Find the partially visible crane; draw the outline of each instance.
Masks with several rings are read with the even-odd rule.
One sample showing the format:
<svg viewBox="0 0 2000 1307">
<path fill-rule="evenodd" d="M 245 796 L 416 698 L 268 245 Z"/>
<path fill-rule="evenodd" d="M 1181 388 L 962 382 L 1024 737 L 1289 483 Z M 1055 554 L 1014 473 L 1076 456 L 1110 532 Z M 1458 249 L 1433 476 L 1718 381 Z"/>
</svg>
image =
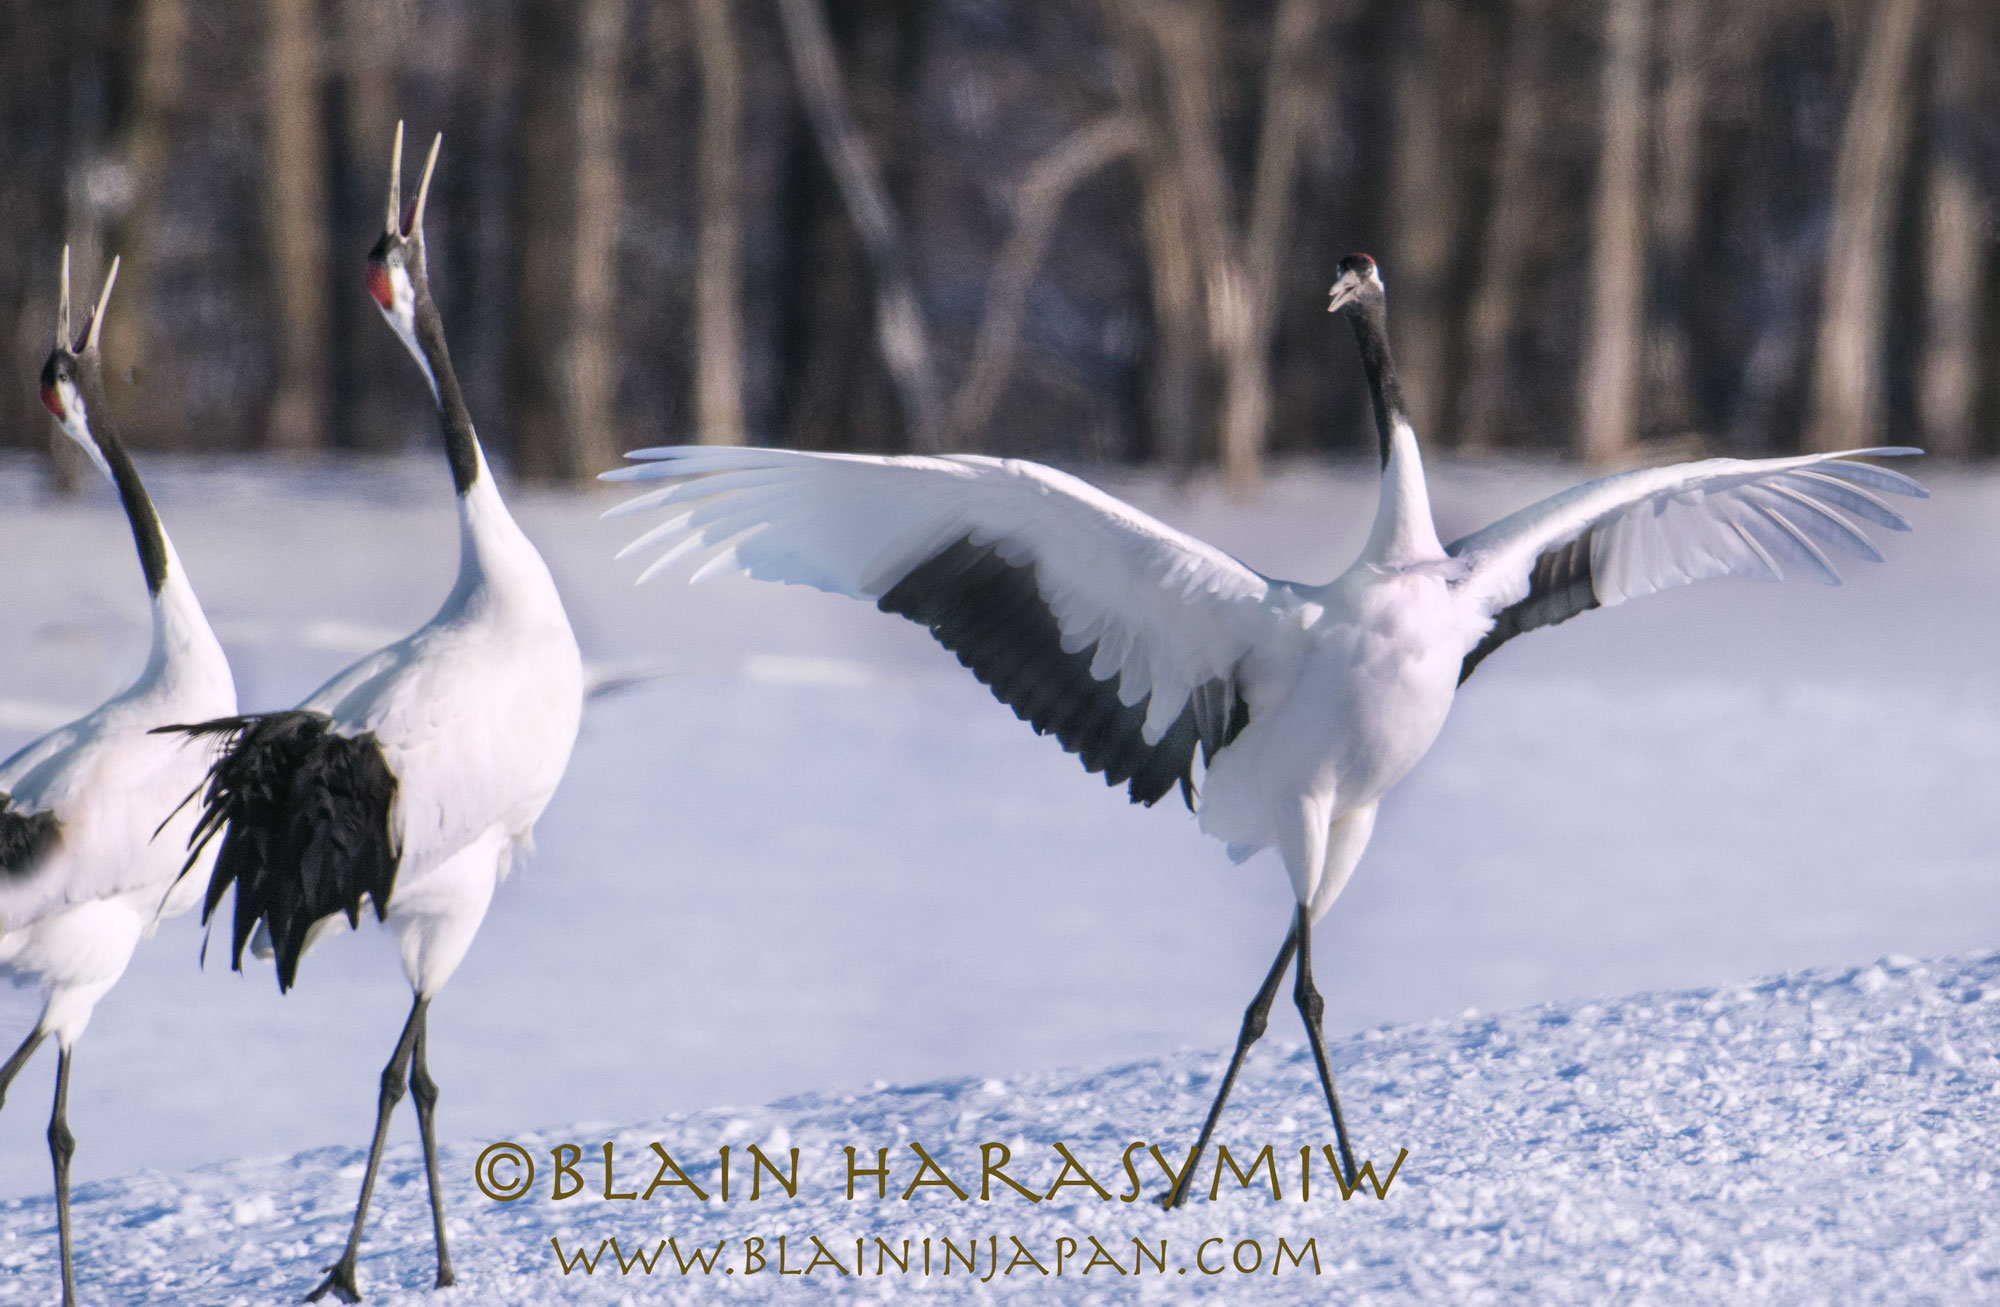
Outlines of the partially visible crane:
<svg viewBox="0 0 2000 1307">
<path fill-rule="evenodd" d="M 0 971 L 40 985 L 46 1000 L 37 1024 L 0 1069 L 0 1099 L 43 1040 L 54 1034 L 58 1049 L 55 1098 L 48 1136 L 53 1161 L 64 1305 L 75 1303 L 68 1179 L 75 1141 L 66 1118 L 73 1051 L 97 1004 L 122 976 L 139 941 L 199 900 L 205 876 L 183 876 L 181 845 L 194 826 L 193 815 L 176 808 L 205 773 L 206 756 L 185 740 L 162 737 L 153 728 L 189 717 L 234 712 L 236 699 L 230 669 L 113 421 L 105 396 L 100 342 L 105 314 L 120 264 L 115 258 L 83 332 L 70 336 L 69 252 L 64 249 L 56 344 L 40 375 L 41 398 L 68 437 L 82 447 L 119 493 L 151 599 L 151 649 L 134 684 L 85 716 L 50 732 L 0 763 Z"/>
</svg>

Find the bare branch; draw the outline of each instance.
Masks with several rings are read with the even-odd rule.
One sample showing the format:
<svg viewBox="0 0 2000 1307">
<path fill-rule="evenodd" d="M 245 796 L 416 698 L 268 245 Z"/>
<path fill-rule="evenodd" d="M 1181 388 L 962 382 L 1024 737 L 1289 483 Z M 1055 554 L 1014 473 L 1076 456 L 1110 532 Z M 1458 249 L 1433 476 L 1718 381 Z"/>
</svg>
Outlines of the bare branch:
<svg viewBox="0 0 2000 1307">
<path fill-rule="evenodd" d="M 1034 164 L 1021 188 L 1014 227 L 990 275 L 983 316 L 970 366 L 955 395 L 950 420 L 952 446 L 964 449 L 987 420 L 1013 365 L 1028 293 L 1065 199 L 1082 182 L 1107 165 L 1144 147 L 1144 135 L 1138 124 L 1126 114 L 1116 113 L 1075 131 Z"/>
<path fill-rule="evenodd" d="M 909 427 L 910 445 L 920 452 L 934 452 L 941 447 L 939 392 L 927 332 L 907 251 L 875 162 L 851 115 L 819 0 L 777 0 L 802 102 L 867 254 L 875 283 L 879 343 Z"/>
</svg>

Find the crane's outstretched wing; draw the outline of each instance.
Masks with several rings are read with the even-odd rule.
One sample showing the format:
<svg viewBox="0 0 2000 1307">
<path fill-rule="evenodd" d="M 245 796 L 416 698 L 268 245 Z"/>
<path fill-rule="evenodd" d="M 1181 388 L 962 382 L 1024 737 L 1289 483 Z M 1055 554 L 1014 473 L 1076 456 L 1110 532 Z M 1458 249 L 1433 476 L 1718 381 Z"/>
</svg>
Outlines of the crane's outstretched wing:
<svg viewBox="0 0 2000 1307">
<path fill-rule="evenodd" d="M 1208 758 L 1248 723 L 1240 664 L 1282 620 L 1290 592 L 1220 552 L 1065 474 L 1034 463 L 969 456 L 881 457 L 681 446 L 635 452 L 647 464 L 606 474 L 606 479 L 669 479 L 672 483 L 622 504 L 613 513 L 660 509 L 668 516 L 623 551 L 662 547 L 644 576 L 695 550 L 717 551 L 693 579 L 723 568 L 861 598 L 924 625 L 1023 719 L 1060 742 L 1111 784 L 1128 783 L 1132 801 L 1152 804 L 1178 784 L 1192 804 L 1192 757 L 1198 745 Z"/>
<path fill-rule="evenodd" d="M 1517 634 L 1566 620 L 1581 612 L 1711 577 L 1738 575 L 1782 579 L 1788 566 L 1839 584 L 1829 550 L 1876 562 L 1881 556 L 1849 515 L 1896 531 L 1909 530 L 1909 523 L 1876 492 L 1925 497 L 1924 488 L 1907 476 L 1854 459 L 1921 453 L 1913 448 L 1884 447 L 1766 460 L 1717 459 L 1617 474 L 1579 486 L 1515 513 L 1448 546 L 1448 553 L 1466 563 L 1459 592 L 1494 624 L 1461 665 L 1461 684 L 1483 658 Z"/>
</svg>

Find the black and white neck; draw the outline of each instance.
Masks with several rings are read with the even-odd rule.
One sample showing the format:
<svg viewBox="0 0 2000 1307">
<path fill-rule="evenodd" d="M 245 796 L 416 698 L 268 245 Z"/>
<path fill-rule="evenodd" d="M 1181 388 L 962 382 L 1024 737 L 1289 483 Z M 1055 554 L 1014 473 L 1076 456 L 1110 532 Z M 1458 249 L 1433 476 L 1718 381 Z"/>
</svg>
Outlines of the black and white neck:
<svg viewBox="0 0 2000 1307">
<path fill-rule="evenodd" d="M 94 349 L 81 355 L 60 347 L 51 354 L 43 370 L 41 384 L 44 403 L 57 418 L 66 435 L 85 450 L 99 470 L 114 484 L 126 514 L 149 591 L 158 596 L 174 569 L 171 549 L 153 504 L 116 429 L 103 388 L 101 361 Z"/>
<path fill-rule="evenodd" d="M 384 233 L 367 258 L 368 288 L 390 326 L 423 371 L 432 392 L 457 495 L 461 527 L 460 577 L 439 616 L 441 621 L 476 612 L 513 612 L 563 620 L 560 602 L 544 562 L 507 511 L 483 453 L 451 359 L 442 320 L 429 287 L 422 223 L 441 138 L 433 142 L 415 201 L 406 212 L 399 207 L 402 128 L 398 127 Z"/>
<path fill-rule="evenodd" d="M 98 302 L 81 334 L 69 340 L 68 253 L 65 249 L 56 347 L 50 354 L 41 373 L 41 396 L 67 436 L 81 447 L 118 490 L 152 602 L 152 648 L 146 667 L 127 695 L 178 694 L 184 689 L 199 694 L 228 679 L 226 661 L 114 422 L 105 393 L 100 339 L 104 314 L 119 265 L 115 259 Z"/>
<path fill-rule="evenodd" d="M 481 480 L 492 480 L 448 351 L 440 314 L 426 287 L 416 296 L 415 321 L 416 353 L 430 380 L 438 410 L 440 427 L 457 494 L 464 496 Z"/>
<path fill-rule="evenodd" d="M 1345 313 L 1350 322 L 1370 390 L 1383 476 L 1378 512 L 1364 559 L 1388 565 L 1402 565 L 1444 557 L 1432 519 L 1417 437 L 1409 420 L 1389 344 L 1386 322 L 1386 290 L 1374 261 L 1366 255 L 1350 255 L 1339 264 L 1339 275 L 1332 288 L 1329 311 Z"/>
<path fill-rule="evenodd" d="M 391 327 L 424 372 L 439 410 L 440 423 L 457 493 L 463 498 L 483 479 L 491 481 L 450 357 L 441 317 L 429 289 L 423 220 L 442 137 L 434 138 L 416 196 L 406 213 L 400 205 L 403 126 L 399 121 L 393 152 L 384 232 L 366 261 L 368 289 Z"/>
</svg>

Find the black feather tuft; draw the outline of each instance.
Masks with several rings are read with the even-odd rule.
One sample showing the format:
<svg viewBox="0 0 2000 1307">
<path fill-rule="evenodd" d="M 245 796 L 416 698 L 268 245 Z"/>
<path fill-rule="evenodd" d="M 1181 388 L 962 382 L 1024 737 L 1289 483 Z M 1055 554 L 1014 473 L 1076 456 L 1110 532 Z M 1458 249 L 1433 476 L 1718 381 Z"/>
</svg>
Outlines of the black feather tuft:
<svg viewBox="0 0 2000 1307">
<path fill-rule="evenodd" d="M 11 796 L 0 792 L 0 875 L 21 876 L 31 871 L 60 839 L 60 826 L 52 811 L 19 812 L 13 809 Z"/>
<path fill-rule="evenodd" d="M 1158 743 L 1146 744 L 1142 733 L 1149 703 L 1121 704 L 1115 680 L 1098 680 L 1090 670 L 1096 646 L 1065 653 L 1057 621 L 1040 593 L 1033 565 L 1013 566 L 1000 557 L 996 548 L 961 539 L 910 571 L 878 600 L 878 609 L 920 622 L 1007 705 L 1042 734 L 1054 733 L 1066 751 L 1077 754 L 1088 772 L 1104 774 L 1108 785 L 1126 784 L 1132 802 L 1152 805 L 1178 785 L 1190 808 L 1193 804 L 1192 760 L 1198 745 L 1206 761 L 1248 723 L 1247 708 L 1233 687 L 1217 680 L 1200 687 Z"/>
<path fill-rule="evenodd" d="M 292 987 L 310 927 L 337 912 L 358 926 L 364 896 L 373 903 L 378 920 L 386 912 L 400 856 L 390 823 L 397 786 L 373 735 L 350 737 L 335 734 L 326 714 L 294 710 L 159 728 L 196 737 L 221 736 L 220 753 L 200 794 L 202 809 L 190 842 L 189 866 L 217 833 L 224 834 L 204 903 L 203 922 L 209 922 L 230 884 L 236 885 L 231 967 L 240 971 L 242 951 L 262 919 L 275 949 L 281 990 Z"/>
</svg>

